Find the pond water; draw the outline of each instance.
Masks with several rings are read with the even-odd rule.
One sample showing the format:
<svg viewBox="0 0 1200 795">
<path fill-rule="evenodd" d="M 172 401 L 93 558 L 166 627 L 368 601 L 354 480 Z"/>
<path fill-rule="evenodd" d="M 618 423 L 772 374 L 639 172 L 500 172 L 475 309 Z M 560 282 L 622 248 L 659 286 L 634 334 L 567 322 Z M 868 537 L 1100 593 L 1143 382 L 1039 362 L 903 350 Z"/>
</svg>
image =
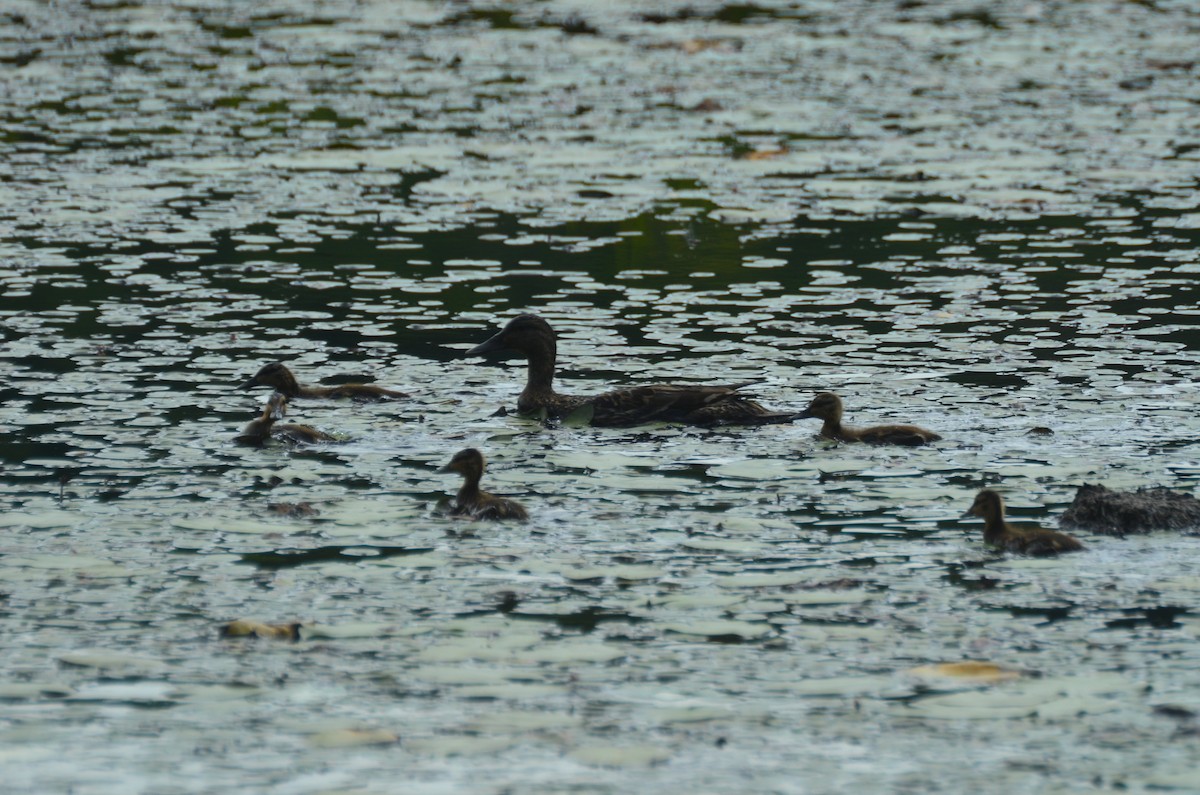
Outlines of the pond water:
<svg viewBox="0 0 1200 795">
<path fill-rule="evenodd" d="M 960 518 L 981 486 L 1002 490 L 1013 517 L 1053 525 L 1082 482 L 1195 490 L 1200 471 L 1195 365 L 1200 339 L 1200 207 L 1195 40 L 1200 14 L 1187 3 L 611 3 L 98 1 L 76 6 L 9 0 L 0 11 L 0 336 L 0 494 L 0 763 L 7 792 L 133 793 L 256 792 L 1199 792 L 1199 537 L 1167 532 L 1122 539 L 1082 535 L 1086 552 L 1043 561 L 988 551 L 978 521 Z M 819 441 L 814 420 L 764 428 L 558 428 L 503 415 L 524 383 L 524 364 L 471 361 L 461 355 L 521 311 L 542 313 L 559 331 L 560 388 L 579 394 L 635 383 L 752 380 L 763 404 L 798 410 L 820 389 L 841 393 L 851 422 L 917 422 L 946 437 L 928 448 L 870 448 Z M 267 395 L 236 388 L 263 364 L 280 359 L 308 382 L 379 381 L 413 397 L 380 405 L 295 399 L 288 417 L 342 436 L 341 443 L 253 449 L 231 443 Z M 522 500 L 529 524 L 464 524 L 441 513 L 459 480 L 435 470 L 469 445 L 489 456 L 485 486 Z M 298 641 L 219 637 L 221 626 L 234 619 L 303 624 Z M 282 516 L 268 506 L 299 502 L 318 513 Z M 965 671 L 936 665 L 975 660 L 999 667 Z"/>
</svg>

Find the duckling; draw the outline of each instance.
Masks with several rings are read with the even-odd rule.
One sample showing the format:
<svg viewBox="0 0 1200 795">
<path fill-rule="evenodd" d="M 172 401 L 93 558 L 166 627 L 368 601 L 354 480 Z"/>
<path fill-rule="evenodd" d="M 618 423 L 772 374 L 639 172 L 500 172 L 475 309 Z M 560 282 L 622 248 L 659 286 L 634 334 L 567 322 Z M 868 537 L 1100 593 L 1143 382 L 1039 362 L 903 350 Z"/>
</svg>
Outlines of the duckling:
<svg viewBox="0 0 1200 795">
<path fill-rule="evenodd" d="M 364 384 L 352 383 L 326 387 L 304 385 L 299 383 L 292 372 L 282 362 L 274 362 L 264 366 L 252 377 L 241 385 L 240 389 L 249 389 L 258 386 L 271 386 L 289 398 L 299 397 L 308 398 L 349 398 L 359 401 L 371 401 L 409 397 L 406 393 L 388 389 L 372 384 Z"/>
<path fill-rule="evenodd" d="M 274 392 L 268 400 L 262 415 L 246 425 L 240 435 L 234 438 L 238 444 L 253 446 L 262 446 L 272 435 L 293 443 L 309 443 L 337 441 L 335 437 L 305 425 L 293 424 L 275 424 L 286 414 L 287 397 L 279 392 Z"/>
<path fill-rule="evenodd" d="M 441 473 L 456 472 L 462 475 L 465 481 L 457 494 L 455 504 L 450 513 L 453 516 L 462 516 L 477 520 L 511 520 L 525 521 L 529 518 L 526 510 L 516 501 L 498 496 L 481 490 L 479 484 L 485 468 L 485 459 L 478 449 L 468 448 L 457 453 L 450 462 L 438 470 Z"/>
<path fill-rule="evenodd" d="M 1005 504 L 1000 494 L 990 489 L 984 489 L 979 492 L 966 515 L 984 518 L 984 539 L 986 543 L 1006 551 L 1037 556 L 1046 556 L 1085 549 L 1080 541 L 1074 537 L 1063 533 L 1034 526 L 1017 527 L 1009 524 L 1005 519 Z"/>
<path fill-rule="evenodd" d="M 843 413 L 843 403 L 836 394 L 829 392 L 821 392 L 816 395 L 805 410 L 798 416 L 806 418 L 818 418 L 825 421 L 819 434 L 825 438 L 847 442 L 860 441 L 873 444 L 890 444 L 910 446 L 919 446 L 943 438 L 932 431 L 913 425 L 888 425 L 859 428 L 843 426 L 841 422 Z"/>
<path fill-rule="evenodd" d="M 262 446 L 271 435 L 273 427 L 276 421 L 283 418 L 286 398 L 282 393 L 276 392 L 268 399 L 261 416 L 246 424 L 241 433 L 233 440 L 238 444 L 250 446 Z"/>
<path fill-rule="evenodd" d="M 544 412 L 547 419 L 558 420 L 573 414 L 590 418 L 590 424 L 599 427 L 627 427 L 658 421 L 705 426 L 734 425 L 753 425 L 790 422 L 803 415 L 769 410 L 739 391 L 753 381 L 720 385 L 659 384 L 616 390 L 596 396 L 576 396 L 557 393 L 553 387 L 556 364 L 556 333 L 543 318 L 532 314 L 523 314 L 513 319 L 499 332 L 464 355 L 471 357 L 507 350 L 522 354 L 528 362 L 527 383 L 517 402 L 518 412 L 524 415 L 537 415 Z"/>
</svg>

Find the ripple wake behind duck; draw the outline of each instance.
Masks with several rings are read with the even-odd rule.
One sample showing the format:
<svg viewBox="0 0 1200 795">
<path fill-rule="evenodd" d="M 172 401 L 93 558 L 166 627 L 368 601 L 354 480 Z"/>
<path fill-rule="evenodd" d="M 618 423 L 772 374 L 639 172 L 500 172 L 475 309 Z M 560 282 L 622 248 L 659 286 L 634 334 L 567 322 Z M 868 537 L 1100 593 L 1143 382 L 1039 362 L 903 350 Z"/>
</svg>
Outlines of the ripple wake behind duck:
<svg viewBox="0 0 1200 795">
<path fill-rule="evenodd" d="M 599 427 L 627 427 L 654 422 L 669 422 L 702 426 L 753 425 L 790 422 L 799 417 L 800 413 L 771 411 L 739 391 L 754 381 L 717 385 L 659 384 L 615 390 L 595 396 L 571 396 L 555 392 L 553 386 L 556 364 L 556 334 L 548 323 L 538 315 L 524 314 L 513 319 L 497 334 L 467 352 L 466 356 L 480 356 L 507 350 L 522 354 L 528 362 L 527 384 L 518 399 L 517 407 L 520 414 L 534 416 L 544 413 L 548 419 L 561 419 L 573 415 Z"/>
</svg>

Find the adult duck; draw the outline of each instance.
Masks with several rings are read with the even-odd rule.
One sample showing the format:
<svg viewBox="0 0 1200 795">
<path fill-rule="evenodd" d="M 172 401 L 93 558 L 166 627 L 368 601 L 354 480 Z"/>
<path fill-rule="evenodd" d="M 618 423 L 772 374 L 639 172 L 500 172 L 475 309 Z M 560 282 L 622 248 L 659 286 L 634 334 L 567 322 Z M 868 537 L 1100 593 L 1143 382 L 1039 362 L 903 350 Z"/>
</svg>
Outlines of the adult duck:
<svg viewBox="0 0 1200 795">
<path fill-rule="evenodd" d="M 985 488 L 978 493 L 967 515 L 984 518 L 984 541 L 990 545 L 1005 551 L 1036 556 L 1046 556 L 1084 549 L 1082 543 L 1075 537 L 1059 532 L 1035 526 L 1013 526 L 1005 520 L 1005 505 L 1000 493 Z"/>
<path fill-rule="evenodd" d="M 498 333 L 467 352 L 465 356 L 479 356 L 505 351 L 513 351 L 525 357 L 528 363 L 527 382 L 517 401 L 518 412 L 523 415 L 559 419 L 571 416 L 599 427 L 627 427 L 653 422 L 668 422 L 704 426 L 735 425 L 752 425 L 789 422 L 802 415 L 769 410 L 739 391 L 753 381 L 721 385 L 659 384 L 615 390 L 596 396 L 563 395 L 554 390 L 553 383 L 556 366 L 556 333 L 543 318 L 532 314 L 523 314 L 513 319 Z"/>
<path fill-rule="evenodd" d="M 448 464 L 438 470 L 442 473 L 454 472 L 463 476 L 464 482 L 456 497 L 455 503 L 450 512 L 451 516 L 464 517 L 477 520 L 511 520 L 524 521 L 528 519 L 528 515 L 524 507 L 514 500 L 495 495 L 480 489 L 480 483 L 485 467 L 485 459 L 478 449 L 468 448 L 457 453 Z"/>
<path fill-rule="evenodd" d="M 290 398 L 348 398 L 360 401 L 372 401 L 409 397 L 406 393 L 388 389 L 373 384 L 351 383 L 325 387 L 301 384 L 290 370 L 282 362 L 273 362 L 264 366 L 253 376 L 241 385 L 240 389 L 249 389 L 258 386 L 269 386 Z"/>
<path fill-rule="evenodd" d="M 843 403 L 839 396 L 830 392 L 821 392 L 816 395 L 807 407 L 799 416 L 805 418 L 818 418 L 824 421 L 820 434 L 824 438 L 840 441 L 851 442 L 859 441 L 874 444 L 889 444 L 911 446 L 919 446 L 943 438 L 932 431 L 913 425 L 886 425 L 866 427 L 852 427 L 842 425 Z"/>
</svg>

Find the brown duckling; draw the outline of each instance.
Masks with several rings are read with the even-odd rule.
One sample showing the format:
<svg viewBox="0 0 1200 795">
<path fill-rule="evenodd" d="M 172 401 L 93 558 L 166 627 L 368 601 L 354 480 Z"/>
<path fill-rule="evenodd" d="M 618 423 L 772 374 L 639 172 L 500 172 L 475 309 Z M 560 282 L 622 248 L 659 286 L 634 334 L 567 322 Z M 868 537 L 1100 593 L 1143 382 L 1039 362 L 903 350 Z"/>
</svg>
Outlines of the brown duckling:
<svg viewBox="0 0 1200 795">
<path fill-rule="evenodd" d="M 990 489 L 984 489 L 979 492 L 967 514 L 983 518 L 985 523 L 984 530 L 985 543 L 1006 551 L 1037 556 L 1049 556 L 1064 552 L 1077 551 L 1084 548 L 1080 541 L 1072 536 L 1055 531 L 1034 526 L 1012 526 L 1005 519 L 1005 504 L 1000 494 Z"/>
<path fill-rule="evenodd" d="M 538 415 L 544 412 L 547 419 L 560 419 L 572 415 L 586 419 L 592 426 L 625 427 L 659 421 L 705 426 L 730 425 L 752 425 L 789 422 L 802 416 L 796 413 L 771 411 L 738 391 L 754 382 L 718 385 L 662 384 L 615 390 L 596 396 L 575 396 L 556 393 L 553 386 L 556 364 L 556 334 L 549 324 L 537 315 L 523 314 L 510 321 L 500 332 L 467 352 L 465 356 L 478 356 L 505 350 L 517 352 L 528 360 L 527 384 L 517 400 L 517 411 L 524 415 Z"/>
<path fill-rule="evenodd" d="M 276 392 L 268 399 L 261 416 L 245 425 L 240 435 L 234 438 L 238 444 L 250 446 L 262 446 L 271 435 L 273 427 L 278 419 L 283 419 L 286 402 L 286 398 L 282 393 Z"/>
<path fill-rule="evenodd" d="M 857 428 L 842 425 L 843 403 L 836 394 L 829 392 L 821 392 L 816 395 L 805 410 L 798 416 L 806 418 L 818 418 L 824 421 L 820 434 L 824 438 L 849 442 L 858 441 L 874 444 L 889 444 L 911 446 L 919 446 L 943 438 L 932 431 L 913 425 L 888 425 Z"/>
<path fill-rule="evenodd" d="M 252 377 L 241 385 L 240 389 L 249 389 L 258 386 L 270 386 L 290 398 L 349 398 L 359 401 L 370 401 L 409 397 L 406 393 L 388 389 L 372 384 L 351 383 L 325 387 L 300 384 L 290 370 L 279 361 L 264 366 Z"/>
<path fill-rule="evenodd" d="M 449 515 L 466 517 L 476 520 L 513 520 L 524 521 L 528 519 L 527 511 L 516 501 L 498 496 L 481 490 L 479 484 L 485 468 L 485 459 L 478 449 L 468 448 L 457 453 L 450 462 L 438 470 L 442 473 L 455 472 L 462 475 L 465 481 L 457 494 L 455 504 Z"/>
<path fill-rule="evenodd" d="M 309 443 L 337 441 L 335 437 L 306 425 L 292 424 L 277 424 L 278 420 L 282 419 L 286 413 L 287 397 L 279 392 L 274 392 L 268 400 L 262 415 L 246 425 L 239 436 L 235 437 L 235 443 L 251 446 L 261 446 L 272 436 L 294 443 Z"/>
</svg>

